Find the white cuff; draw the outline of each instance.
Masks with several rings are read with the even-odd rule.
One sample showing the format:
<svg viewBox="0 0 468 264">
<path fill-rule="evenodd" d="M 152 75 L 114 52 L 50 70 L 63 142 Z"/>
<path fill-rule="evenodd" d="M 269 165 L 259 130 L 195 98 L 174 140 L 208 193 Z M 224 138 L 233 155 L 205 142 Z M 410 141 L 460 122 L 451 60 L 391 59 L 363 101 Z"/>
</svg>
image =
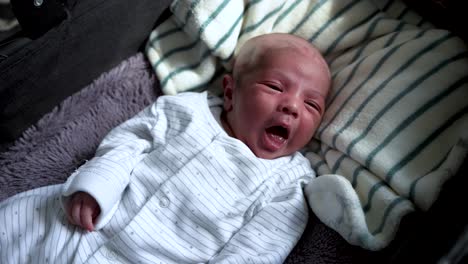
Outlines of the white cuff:
<svg viewBox="0 0 468 264">
<path fill-rule="evenodd" d="M 63 209 L 66 211 L 71 195 L 80 191 L 90 194 L 98 203 L 101 211 L 96 220 L 95 228 L 96 230 L 102 228 L 111 219 L 117 208 L 120 202 L 121 196 L 128 183 L 128 177 L 123 177 L 122 173 L 127 173 L 123 168 L 108 160 L 100 158 L 95 158 L 88 162 L 71 175 L 63 186 L 61 200 Z M 105 170 L 101 169 L 105 166 Z M 112 167 L 112 171 L 108 169 Z"/>
</svg>

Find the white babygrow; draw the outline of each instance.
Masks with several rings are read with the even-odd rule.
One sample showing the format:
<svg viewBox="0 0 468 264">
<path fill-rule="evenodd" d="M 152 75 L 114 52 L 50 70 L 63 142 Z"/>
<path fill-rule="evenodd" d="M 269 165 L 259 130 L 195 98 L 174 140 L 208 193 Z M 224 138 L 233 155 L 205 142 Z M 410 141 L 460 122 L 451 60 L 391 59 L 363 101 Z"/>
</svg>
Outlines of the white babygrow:
<svg viewBox="0 0 468 264">
<path fill-rule="evenodd" d="M 162 96 L 153 104 L 109 133 L 98 148 L 96 156 L 81 167 L 62 185 L 44 187 L 16 195 L 0 203 L 0 263 L 207 263 L 282 263 L 301 236 L 307 222 L 308 208 L 302 189 L 315 175 L 306 159 L 300 154 L 269 160 L 257 158 L 244 143 L 227 135 L 219 123 L 221 99 L 214 97 L 208 98 L 207 93 L 185 93 L 175 96 Z M 96 225 L 97 231 L 89 232 L 69 224 L 62 209 L 69 195 L 77 191 L 86 191 L 96 198 L 102 210 Z"/>
</svg>

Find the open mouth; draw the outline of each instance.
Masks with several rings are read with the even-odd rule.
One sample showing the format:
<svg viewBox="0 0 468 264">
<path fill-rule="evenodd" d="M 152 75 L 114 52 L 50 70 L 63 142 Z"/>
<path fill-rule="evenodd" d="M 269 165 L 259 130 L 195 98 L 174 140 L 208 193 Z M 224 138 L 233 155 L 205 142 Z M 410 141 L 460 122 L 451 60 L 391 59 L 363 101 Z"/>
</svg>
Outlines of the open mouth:
<svg viewBox="0 0 468 264">
<path fill-rule="evenodd" d="M 289 135 L 289 130 L 285 127 L 279 125 L 277 126 L 273 126 L 266 129 L 266 132 L 272 136 L 273 136 L 279 140 L 283 141 L 288 139 Z"/>
</svg>

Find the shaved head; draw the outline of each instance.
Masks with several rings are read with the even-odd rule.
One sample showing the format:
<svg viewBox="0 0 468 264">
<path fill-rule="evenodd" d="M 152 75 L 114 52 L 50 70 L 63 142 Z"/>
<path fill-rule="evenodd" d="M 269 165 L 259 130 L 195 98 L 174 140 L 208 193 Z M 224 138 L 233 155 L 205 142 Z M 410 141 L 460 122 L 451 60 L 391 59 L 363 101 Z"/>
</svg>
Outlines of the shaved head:
<svg viewBox="0 0 468 264">
<path fill-rule="evenodd" d="M 327 64 L 318 50 L 310 43 L 301 37 L 284 33 L 272 33 L 254 37 L 246 41 L 239 51 L 234 63 L 233 76 L 236 80 L 243 75 L 244 72 L 249 72 L 255 68 L 261 66 L 266 56 L 272 56 L 276 51 L 283 50 L 288 50 L 295 52 L 304 56 L 316 63 L 320 67 L 325 68 L 328 75 L 327 78 L 330 78 L 330 75 Z"/>
</svg>

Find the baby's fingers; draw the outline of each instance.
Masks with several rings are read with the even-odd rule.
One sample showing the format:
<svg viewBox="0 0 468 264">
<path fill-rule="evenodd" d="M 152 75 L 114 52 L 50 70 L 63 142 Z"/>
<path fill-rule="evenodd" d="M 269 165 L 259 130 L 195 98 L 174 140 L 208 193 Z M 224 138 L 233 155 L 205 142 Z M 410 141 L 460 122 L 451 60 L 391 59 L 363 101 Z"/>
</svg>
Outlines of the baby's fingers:
<svg viewBox="0 0 468 264">
<path fill-rule="evenodd" d="M 69 206 L 67 210 L 67 216 L 70 222 L 75 225 L 79 226 L 89 231 L 94 231 L 94 222 L 96 218 L 100 213 L 100 208 L 98 204 L 94 198 L 88 194 L 84 192 L 76 192 L 71 199 Z"/>
<path fill-rule="evenodd" d="M 73 219 L 71 215 L 72 215 L 71 211 L 72 212 L 71 206 L 68 206 L 66 210 L 67 210 L 66 212 L 66 216 L 68 220 L 72 225 L 76 225 L 76 224 Z"/>
<path fill-rule="evenodd" d="M 70 210 L 71 210 L 71 217 L 72 223 L 78 226 L 84 227 L 81 220 L 81 215 L 82 201 L 83 200 L 79 199 L 80 200 L 74 199 L 74 201 L 72 202 Z"/>
<path fill-rule="evenodd" d="M 93 208 L 92 208 L 88 206 L 84 206 L 82 203 L 81 210 L 81 226 L 87 230 L 89 231 L 93 231 L 94 230 L 93 217 L 94 212 Z"/>
</svg>

